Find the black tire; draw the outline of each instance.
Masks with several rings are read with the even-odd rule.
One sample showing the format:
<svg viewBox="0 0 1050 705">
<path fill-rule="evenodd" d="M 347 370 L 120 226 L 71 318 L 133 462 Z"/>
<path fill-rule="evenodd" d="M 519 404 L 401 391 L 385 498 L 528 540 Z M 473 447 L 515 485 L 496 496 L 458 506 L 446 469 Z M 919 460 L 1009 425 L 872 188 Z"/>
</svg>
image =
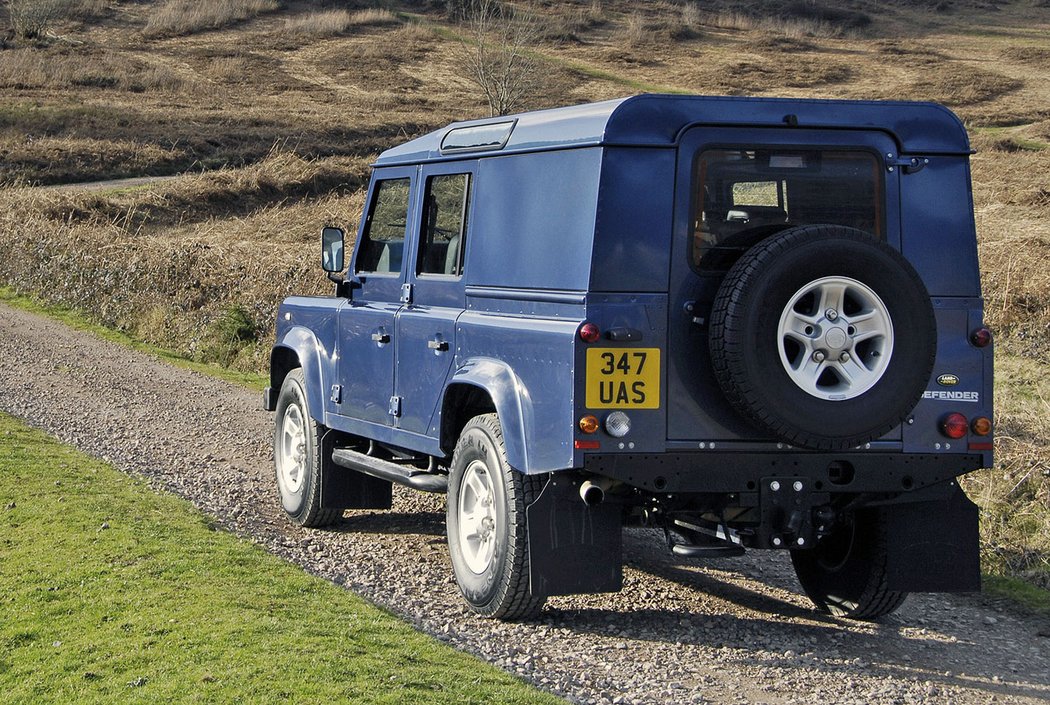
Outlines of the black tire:
<svg viewBox="0 0 1050 705">
<path fill-rule="evenodd" d="M 818 450 L 837 450 L 855 447 L 884 435 L 908 417 L 928 383 L 936 351 L 936 325 L 929 296 L 917 273 L 899 252 L 861 231 L 841 226 L 811 225 L 786 229 L 754 246 L 730 269 L 721 285 L 712 310 L 709 343 L 716 378 L 731 406 L 758 427 L 793 445 Z M 856 300 L 869 304 L 881 315 L 880 337 L 863 340 L 866 333 L 848 323 L 846 311 L 852 303 L 857 322 L 868 312 Z M 824 292 L 821 282 L 853 282 L 839 300 L 843 312 L 825 315 L 815 292 Z M 805 330 L 813 337 L 800 344 L 782 331 L 786 320 L 800 320 L 807 305 L 821 321 Z"/>
<path fill-rule="evenodd" d="M 274 442 L 275 471 L 280 501 L 284 510 L 293 522 L 306 527 L 321 527 L 337 522 L 342 516 L 342 510 L 322 509 L 320 501 L 321 476 L 327 466 L 321 454 L 321 440 L 328 429 L 315 421 L 310 414 L 303 373 L 300 367 L 288 373 L 283 383 L 277 400 Z"/>
<path fill-rule="evenodd" d="M 527 476 L 512 469 L 507 462 L 502 432 L 496 413 L 473 417 L 465 426 L 457 443 L 451 463 L 447 504 L 447 531 L 449 550 L 456 580 L 462 594 L 472 610 L 483 616 L 505 620 L 520 620 L 538 616 L 546 597 L 533 595 L 530 590 L 526 507 L 542 490 L 542 481 L 534 476 Z M 466 536 L 471 527 L 466 526 L 467 517 L 460 514 L 466 507 L 476 511 L 465 513 L 473 518 L 480 511 L 493 522 L 485 539 L 468 540 Z M 478 510 L 487 495 L 491 503 Z M 485 492 L 478 492 L 478 486 L 484 486 Z"/>
<path fill-rule="evenodd" d="M 894 612 L 904 601 L 909 593 L 888 590 L 887 557 L 888 552 L 884 518 L 877 509 L 860 510 L 833 534 L 824 538 L 811 550 L 792 550 L 792 562 L 797 576 L 805 592 L 819 609 L 834 616 L 871 621 Z"/>
</svg>

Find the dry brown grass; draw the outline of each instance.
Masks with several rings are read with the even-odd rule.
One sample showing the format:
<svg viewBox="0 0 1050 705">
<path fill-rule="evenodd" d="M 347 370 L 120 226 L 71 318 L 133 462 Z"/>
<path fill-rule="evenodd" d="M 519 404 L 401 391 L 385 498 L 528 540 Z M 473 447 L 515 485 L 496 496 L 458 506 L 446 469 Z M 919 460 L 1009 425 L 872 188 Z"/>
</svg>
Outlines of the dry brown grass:
<svg viewBox="0 0 1050 705">
<path fill-rule="evenodd" d="M 286 19 L 284 28 L 286 33 L 317 37 L 332 37 L 347 33 L 352 27 L 370 25 L 379 26 L 400 24 L 400 19 L 393 13 L 386 9 L 374 8 L 351 13 L 347 10 L 332 10 L 315 12 Z"/>
<path fill-rule="evenodd" d="M 150 91 L 174 92 L 184 89 L 186 80 L 165 64 L 151 64 L 139 59 L 99 50 L 21 48 L 7 51 L 0 55 L 0 88 L 19 89 L 34 89 L 45 88 L 57 90 L 102 88 L 139 93 Z"/>
<path fill-rule="evenodd" d="M 277 0 L 166 0 L 162 6 L 148 17 L 144 30 L 145 35 L 150 37 L 186 35 L 201 31 L 218 29 L 256 16 L 261 13 L 275 11 L 278 7 Z"/>
</svg>

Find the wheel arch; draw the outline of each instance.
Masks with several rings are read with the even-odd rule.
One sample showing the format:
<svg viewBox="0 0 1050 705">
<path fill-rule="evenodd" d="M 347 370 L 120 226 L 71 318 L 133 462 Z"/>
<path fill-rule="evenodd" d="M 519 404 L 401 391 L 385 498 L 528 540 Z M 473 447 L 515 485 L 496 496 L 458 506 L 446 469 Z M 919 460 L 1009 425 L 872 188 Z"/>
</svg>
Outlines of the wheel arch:
<svg viewBox="0 0 1050 705">
<path fill-rule="evenodd" d="M 470 359 L 458 369 L 446 387 L 442 400 L 440 438 L 441 448 L 450 455 L 463 428 L 469 420 L 475 416 L 493 411 L 497 414 L 504 438 L 508 462 L 512 468 L 525 473 L 531 472 L 526 440 L 529 436 L 532 413 L 528 392 L 521 380 L 506 362 L 487 358 Z"/>
<path fill-rule="evenodd" d="M 294 369 L 302 367 L 311 416 L 319 423 L 324 423 L 324 373 L 321 357 L 320 343 L 312 332 L 305 328 L 297 326 L 287 331 L 272 349 L 270 359 L 270 387 L 278 393 L 289 372 Z"/>
</svg>

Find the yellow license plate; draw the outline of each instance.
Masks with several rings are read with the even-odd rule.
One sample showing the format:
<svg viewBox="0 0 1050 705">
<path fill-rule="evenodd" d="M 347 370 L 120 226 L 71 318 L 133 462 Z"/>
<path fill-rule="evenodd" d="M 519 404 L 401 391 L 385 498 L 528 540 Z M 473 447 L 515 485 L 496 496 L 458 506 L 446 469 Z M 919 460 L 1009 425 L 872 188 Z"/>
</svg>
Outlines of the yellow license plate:
<svg viewBox="0 0 1050 705">
<path fill-rule="evenodd" d="M 656 348 L 588 348 L 586 355 L 586 384 L 585 403 L 587 408 L 598 409 L 626 408 L 637 409 L 655 409 L 660 407 L 660 350 Z"/>
</svg>

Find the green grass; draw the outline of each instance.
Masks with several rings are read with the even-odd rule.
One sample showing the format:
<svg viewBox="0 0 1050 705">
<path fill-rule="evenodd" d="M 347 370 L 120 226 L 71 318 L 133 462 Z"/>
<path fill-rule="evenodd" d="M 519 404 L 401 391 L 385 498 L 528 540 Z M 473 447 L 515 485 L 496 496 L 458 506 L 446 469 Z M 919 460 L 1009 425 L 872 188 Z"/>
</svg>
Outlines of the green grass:
<svg viewBox="0 0 1050 705">
<path fill-rule="evenodd" d="M 172 351 L 143 342 L 127 334 L 101 325 L 92 321 L 82 313 L 66 307 L 44 302 L 37 298 L 19 294 L 8 287 L 0 287 L 0 302 L 29 312 L 47 316 L 78 330 L 86 331 L 106 340 L 152 355 L 169 364 L 215 377 L 250 388 L 261 390 L 270 383 L 268 375 L 233 370 L 217 364 L 199 362 L 191 360 Z"/>
<path fill-rule="evenodd" d="M 398 619 L 346 591 L 286 563 L 250 543 L 213 528 L 208 520 L 183 500 L 151 491 L 145 484 L 81 454 L 0 413 L 0 701 L 19 703 L 336 703 L 556 703 L 561 701 L 420 633 Z"/>
<path fill-rule="evenodd" d="M 1050 616 L 1050 591 L 1045 590 L 1017 578 L 995 575 L 984 575 L 983 580 L 983 592 L 992 596 L 1005 599 L 1021 606 L 1030 612 Z"/>
</svg>

